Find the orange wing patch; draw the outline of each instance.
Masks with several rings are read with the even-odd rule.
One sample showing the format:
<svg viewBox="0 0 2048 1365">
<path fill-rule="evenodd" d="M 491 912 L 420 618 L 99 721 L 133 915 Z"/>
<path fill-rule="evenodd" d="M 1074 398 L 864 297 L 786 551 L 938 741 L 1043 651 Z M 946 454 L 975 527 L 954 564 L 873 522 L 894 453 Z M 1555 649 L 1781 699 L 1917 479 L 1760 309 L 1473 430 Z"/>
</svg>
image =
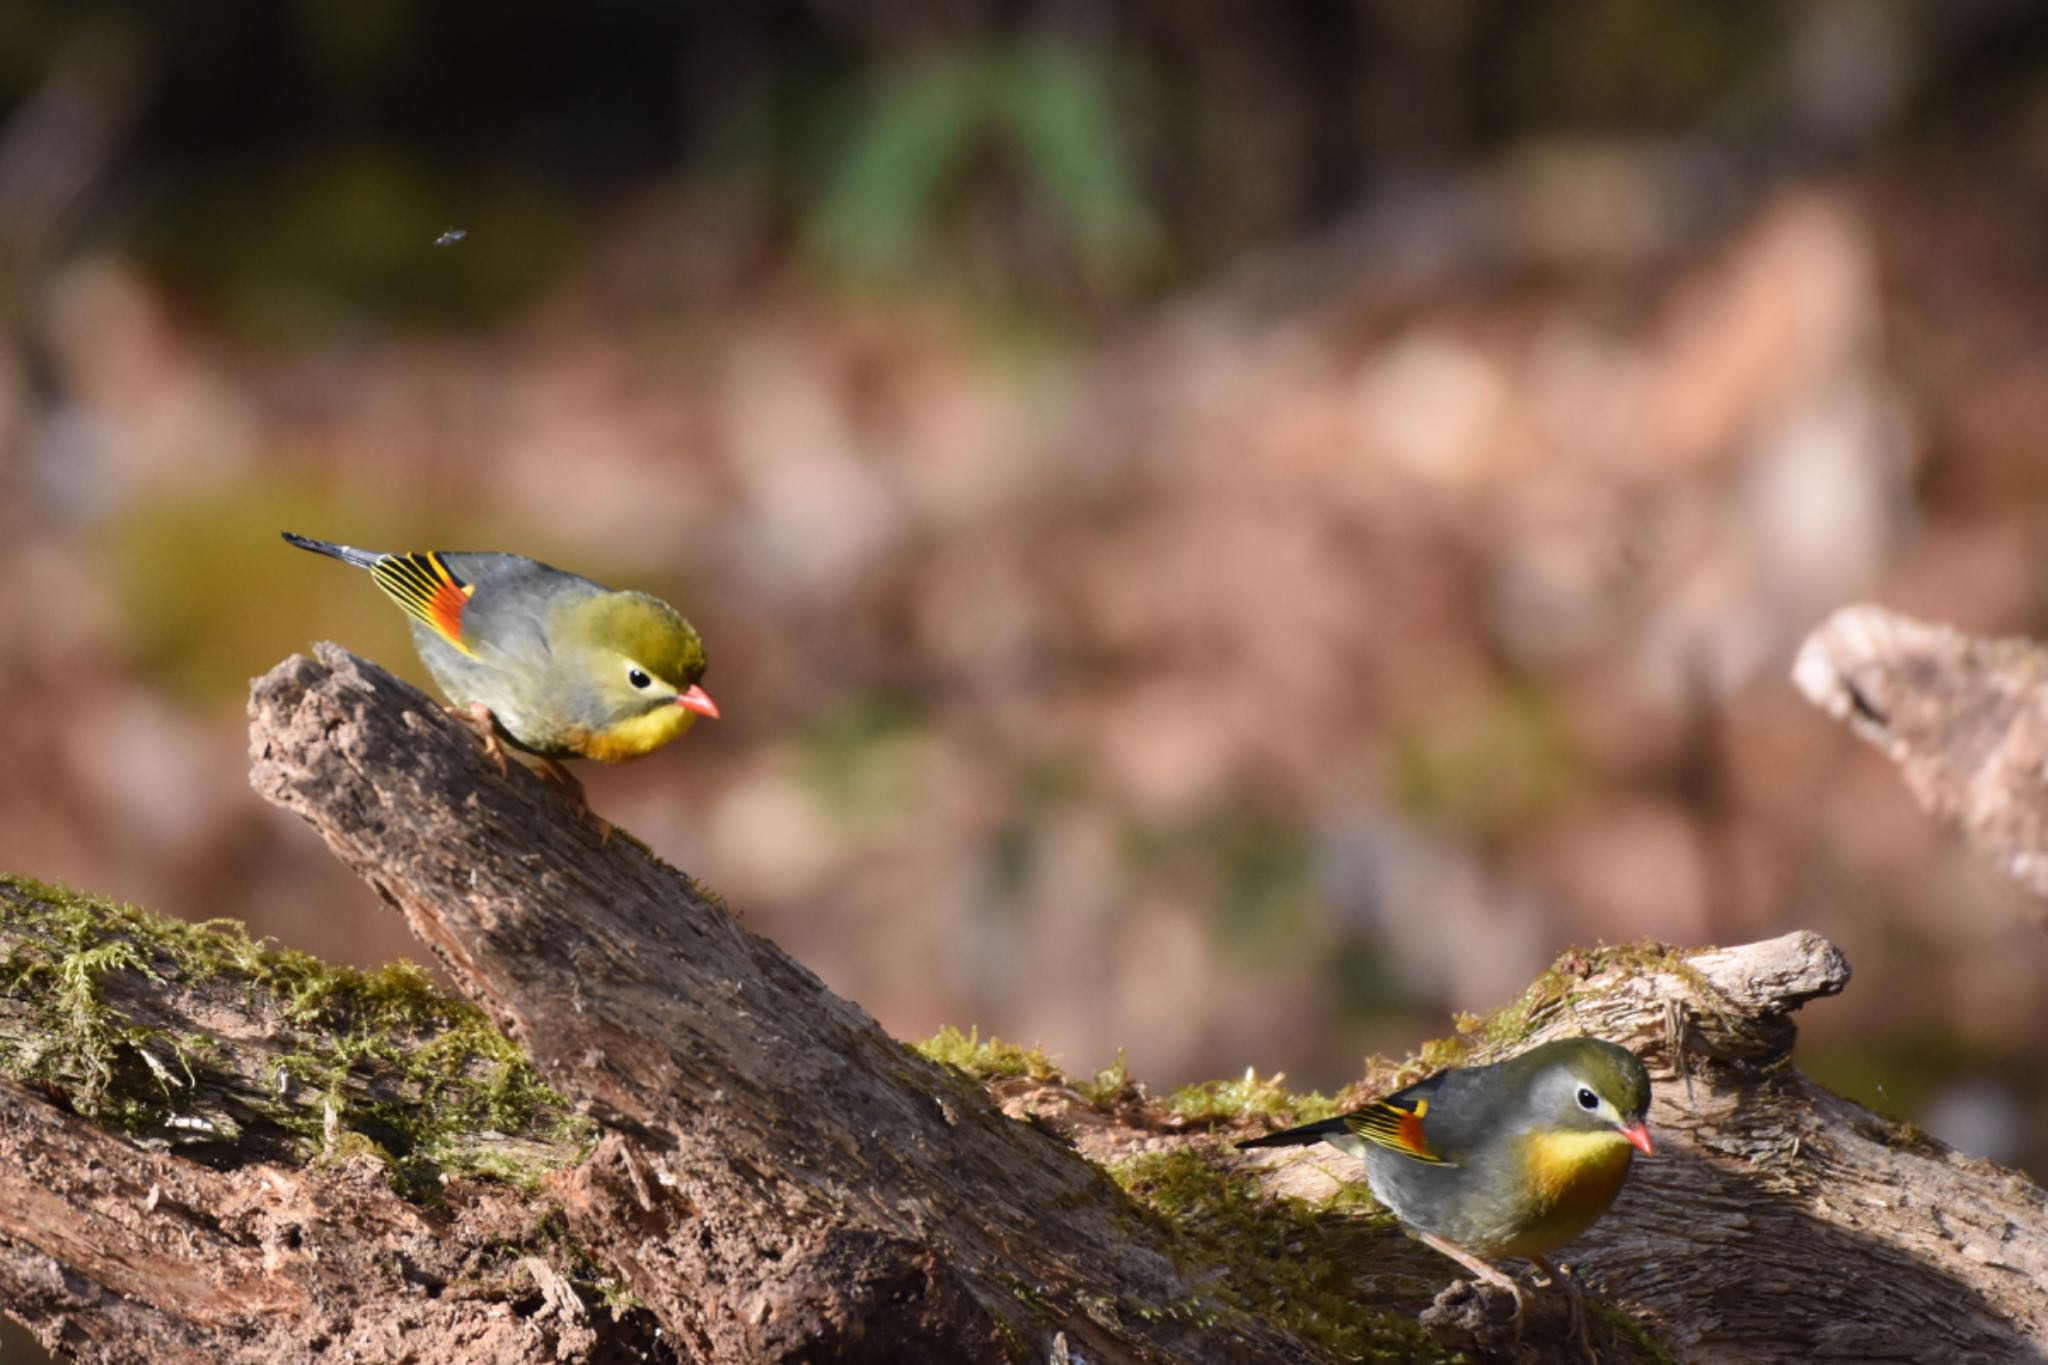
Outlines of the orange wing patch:
<svg viewBox="0 0 2048 1365">
<path fill-rule="evenodd" d="M 438 553 L 416 553 L 407 555 L 388 555 L 378 560 L 371 570 L 377 585 L 409 615 L 430 628 L 465 654 L 474 654 L 463 640 L 462 615 L 476 588 L 454 575 Z"/>
<path fill-rule="evenodd" d="M 1403 1146 L 1416 1153 L 1424 1153 L 1430 1151 L 1423 1130 L 1422 1119 L 1427 1109 L 1427 1101 L 1420 1101 L 1414 1110 L 1407 1113 L 1399 1122 L 1400 1139 Z"/>
<path fill-rule="evenodd" d="M 1380 1100 L 1346 1117 L 1346 1125 L 1354 1134 L 1374 1144 L 1394 1150 L 1414 1159 L 1433 1164 L 1448 1164 L 1428 1143 L 1424 1129 L 1429 1103 L 1426 1098 L 1416 1098 L 1407 1105 L 1392 1099 Z"/>
</svg>

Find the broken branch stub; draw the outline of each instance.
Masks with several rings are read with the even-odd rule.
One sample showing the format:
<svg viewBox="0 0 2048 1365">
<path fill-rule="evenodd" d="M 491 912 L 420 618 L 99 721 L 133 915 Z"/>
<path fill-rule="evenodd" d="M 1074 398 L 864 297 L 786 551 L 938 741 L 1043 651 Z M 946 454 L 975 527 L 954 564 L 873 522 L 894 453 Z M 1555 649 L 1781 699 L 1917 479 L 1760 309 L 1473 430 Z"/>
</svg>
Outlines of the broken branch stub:
<svg viewBox="0 0 2048 1365">
<path fill-rule="evenodd" d="M 2048 685 L 2048 654 L 2030 640 L 1983 640 L 1866 604 L 1839 609 L 1806 639 L 1795 661 L 1792 680 L 1805 696 L 1897 763 L 1908 789 L 1933 814 L 1956 825 L 1975 847 L 2037 896 L 2048 897 Z"/>
</svg>

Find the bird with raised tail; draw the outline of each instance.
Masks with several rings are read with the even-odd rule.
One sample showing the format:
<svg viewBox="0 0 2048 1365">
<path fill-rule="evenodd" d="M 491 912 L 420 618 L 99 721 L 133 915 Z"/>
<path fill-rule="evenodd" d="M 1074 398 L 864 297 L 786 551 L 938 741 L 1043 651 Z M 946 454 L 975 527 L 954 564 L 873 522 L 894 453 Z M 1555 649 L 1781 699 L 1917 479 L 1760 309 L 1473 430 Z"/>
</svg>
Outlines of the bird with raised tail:
<svg viewBox="0 0 2048 1365">
<path fill-rule="evenodd" d="M 476 726 L 501 770 L 505 759 L 500 740 L 537 757 L 583 811 L 581 786 L 556 760 L 572 756 L 616 763 L 642 757 L 682 736 L 700 716 L 716 718 L 720 711 L 700 684 L 707 663 L 699 634 L 671 605 L 647 593 L 614 589 L 522 556 L 492 552 L 381 553 L 284 533 L 289 544 L 362 568 L 408 616 L 417 653 L 458 714 Z"/>
</svg>

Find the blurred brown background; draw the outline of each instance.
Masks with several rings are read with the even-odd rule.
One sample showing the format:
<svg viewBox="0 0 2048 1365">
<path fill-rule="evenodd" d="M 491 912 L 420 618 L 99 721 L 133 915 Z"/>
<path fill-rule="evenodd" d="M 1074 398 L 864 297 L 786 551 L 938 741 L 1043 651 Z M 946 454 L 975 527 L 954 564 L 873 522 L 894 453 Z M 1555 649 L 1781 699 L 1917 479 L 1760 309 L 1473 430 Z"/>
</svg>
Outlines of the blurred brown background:
<svg viewBox="0 0 2048 1365">
<path fill-rule="evenodd" d="M 1155 1088 L 1254 1067 L 1322 1088 L 1513 993 L 1565 945 L 1650 935 L 1690 945 L 1816 928 L 1844 946 L 1857 982 L 1804 1020 L 1803 1060 L 1837 1087 L 1972 1149 L 2048 1174 L 2048 941 L 2037 909 L 1928 823 L 1881 761 L 1794 697 L 1786 673 L 1797 640 L 1833 606 L 1866 598 L 1977 630 L 2048 635 L 2048 12 L 2023 3 L 1296 3 L 468 4 L 13 0 L 0 9 L 0 609 L 0 866 L 196 917 L 232 916 L 290 945 L 361 964 L 419 950 L 309 833 L 248 793 L 242 707 L 248 678 L 325 637 L 424 681 L 398 616 L 363 577 L 283 546 L 281 528 L 382 549 L 512 549 L 678 601 L 707 637 L 722 719 L 635 768 L 583 772 L 595 802 L 907 1038 L 953 1023 L 1044 1045 L 1074 1071 L 1128 1059 Z"/>
</svg>

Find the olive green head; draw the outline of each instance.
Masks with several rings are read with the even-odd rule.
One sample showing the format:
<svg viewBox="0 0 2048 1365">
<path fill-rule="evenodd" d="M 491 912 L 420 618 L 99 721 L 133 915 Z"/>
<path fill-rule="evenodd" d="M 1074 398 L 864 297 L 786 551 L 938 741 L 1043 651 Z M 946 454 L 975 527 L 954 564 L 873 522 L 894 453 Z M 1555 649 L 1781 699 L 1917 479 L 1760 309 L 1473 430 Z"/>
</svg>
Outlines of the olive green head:
<svg viewBox="0 0 2048 1365">
<path fill-rule="evenodd" d="M 707 662 L 698 632 L 672 606 L 650 594 L 616 590 L 573 602 L 557 632 L 562 641 L 598 654 L 611 653 L 617 660 L 622 696 L 647 691 L 650 685 L 673 696 L 700 682 Z M 627 676 L 635 668 L 649 677 L 649 685 L 633 684 Z"/>
<path fill-rule="evenodd" d="M 1618 1132 L 1647 1154 L 1650 1142 L 1644 1122 L 1651 1099 L 1650 1078 L 1638 1058 L 1631 1051 L 1601 1039 L 1578 1037 L 1550 1041 L 1503 1064 L 1517 1073 L 1527 1088 L 1526 1126 L 1556 1131 Z"/>
<path fill-rule="evenodd" d="M 607 592 L 566 602 L 552 632 L 560 653 L 570 656 L 588 737 L 575 747 L 586 756 L 612 761 L 639 756 L 681 734 L 698 715 L 717 716 L 719 711 L 699 684 L 707 663 L 699 635 L 675 609 L 652 595 L 636 592 Z"/>
</svg>

